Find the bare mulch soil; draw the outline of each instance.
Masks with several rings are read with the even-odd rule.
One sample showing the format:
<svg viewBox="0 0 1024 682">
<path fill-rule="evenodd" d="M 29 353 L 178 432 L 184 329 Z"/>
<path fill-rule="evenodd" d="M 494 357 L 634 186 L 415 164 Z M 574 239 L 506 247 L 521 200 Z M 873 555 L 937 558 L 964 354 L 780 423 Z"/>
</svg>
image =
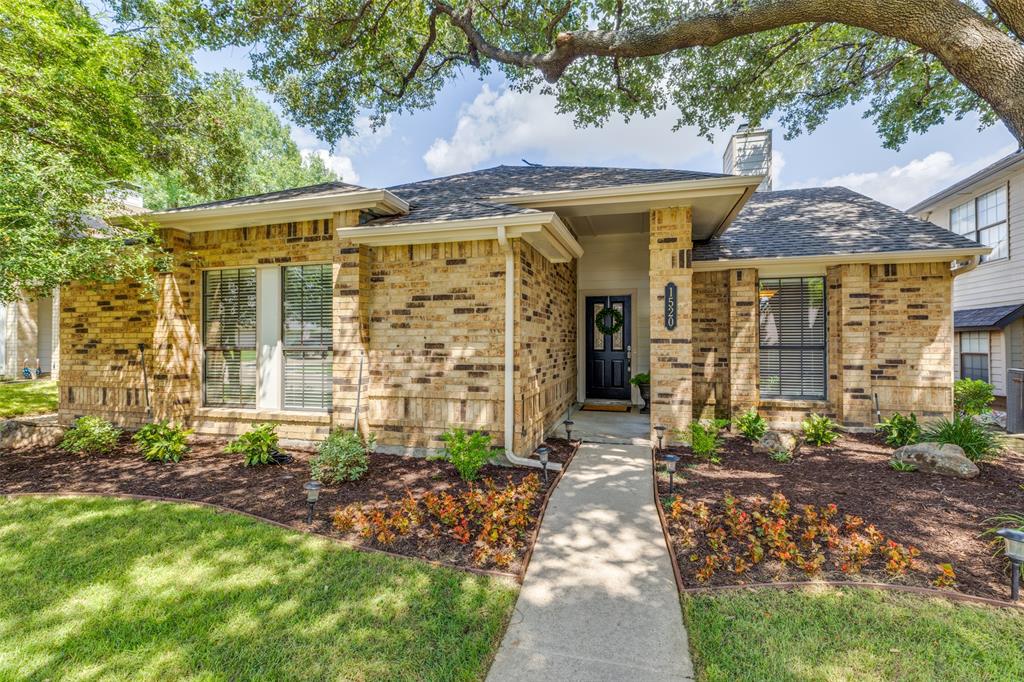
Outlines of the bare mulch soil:
<svg viewBox="0 0 1024 682">
<path fill-rule="evenodd" d="M 365 545 L 355 533 L 341 534 L 332 525 L 331 512 L 350 503 L 373 504 L 402 498 L 408 490 L 417 498 L 428 492 L 457 494 L 469 488 L 450 463 L 422 458 L 370 453 L 368 472 L 358 481 L 324 486 L 316 503 L 312 527 L 305 523 L 307 508 L 303 486 L 309 479 L 309 462 L 314 452 L 288 449 L 294 460 L 287 464 L 244 467 L 241 456 L 224 454 L 225 439 L 194 437 L 190 453 L 177 464 L 147 463 L 131 441 L 124 441 L 113 451 L 102 456 L 82 457 L 67 454 L 55 447 L 0 452 L 0 494 L 23 493 L 80 493 L 144 495 L 210 503 L 260 516 L 304 531 L 308 530 Z M 471 567 L 472 544 L 466 546 L 445 535 L 411 534 L 386 547 L 388 551 L 463 567 Z M 521 482 L 533 470 L 487 465 L 479 476 L 491 479 L 500 487 Z M 556 476 L 551 474 L 546 486 L 541 475 L 541 489 L 532 506 L 531 539 L 547 489 L 554 484 Z M 547 444 L 562 458 L 569 458 L 574 450 L 567 441 L 555 439 Z M 526 548 L 504 572 L 519 573 Z"/>
<path fill-rule="evenodd" d="M 986 519 L 999 514 L 1024 511 L 1024 454 L 1007 451 L 997 459 L 980 463 L 980 476 L 967 480 L 918 472 L 896 472 L 887 466 L 893 450 L 875 435 L 850 435 L 825 448 L 805 445 L 791 463 L 776 463 L 766 455 L 754 454 L 748 442 L 737 436 L 726 436 L 720 465 L 694 460 L 688 448 L 666 448 L 666 452 L 681 456 L 675 479 L 675 492 L 687 503 L 705 502 L 714 514 L 722 514 L 724 493 L 731 492 L 742 504 L 769 498 L 776 491 L 785 495 L 794 511 L 805 505 L 837 505 L 840 521 L 845 514 L 858 516 L 896 542 L 920 549 L 918 561 L 925 570 L 894 577 L 885 572 L 883 562 L 875 562 L 855 576 L 840 572 L 831 561 L 826 561 L 817 579 L 892 582 L 929 586 L 936 564 L 952 563 L 960 592 L 1002 599 L 1008 598 L 1008 572 L 1000 558 L 994 558 L 988 539 L 979 537 L 989 526 Z M 695 577 L 700 563 L 690 560 L 695 555 L 702 558 L 708 550 L 707 538 L 697 533 L 697 547 L 682 548 L 680 529 L 669 522 L 684 582 L 688 587 L 810 579 L 802 570 L 766 560 L 739 576 L 722 569 L 702 584 Z M 658 473 L 658 487 L 663 502 L 669 498 L 668 474 Z"/>
</svg>

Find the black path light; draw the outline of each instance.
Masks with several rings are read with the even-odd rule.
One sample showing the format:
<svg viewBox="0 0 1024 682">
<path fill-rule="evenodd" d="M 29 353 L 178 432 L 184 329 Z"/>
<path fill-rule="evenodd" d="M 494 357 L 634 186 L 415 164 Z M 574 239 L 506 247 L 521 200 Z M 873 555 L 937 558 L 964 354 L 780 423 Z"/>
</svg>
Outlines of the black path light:
<svg viewBox="0 0 1024 682">
<path fill-rule="evenodd" d="M 664 455 L 662 458 L 670 477 L 670 494 L 672 494 L 674 490 L 674 474 L 676 470 L 676 465 L 680 458 L 676 455 Z"/>
<path fill-rule="evenodd" d="M 306 521 L 307 525 L 312 523 L 313 513 L 314 507 L 318 499 L 322 484 L 317 481 L 310 481 L 303 485 L 306 492 L 307 506 L 307 516 Z"/>
<path fill-rule="evenodd" d="M 574 420 L 566 419 L 563 423 L 566 433 L 566 439 L 571 442 L 572 440 L 572 430 L 574 426 Z"/>
<path fill-rule="evenodd" d="M 551 451 L 549 447 L 541 445 L 536 451 L 543 469 L 545 482 L 549 481 L 548 480 L 547 468 Z"/>
<path fill-rule="evenodd" d="M 1019 597 L 1020 576 L 1022 563 L 1024 563 L 1024 531 L 1008 528 L 1003 528 L 996 531 L 996 535 L 1004 538 L 1005 544 L 1005 553 L 1011 564 L 1011 600 L 1016 601 Z"/>
<path fill-rule="evenodd" d="M 656 425 L 654 428 L 657 434 L 658 444 L 658 451 L 661 451 L 663 443 L 663 439 L 666 429 L 665 425 Z"/>
</svg>

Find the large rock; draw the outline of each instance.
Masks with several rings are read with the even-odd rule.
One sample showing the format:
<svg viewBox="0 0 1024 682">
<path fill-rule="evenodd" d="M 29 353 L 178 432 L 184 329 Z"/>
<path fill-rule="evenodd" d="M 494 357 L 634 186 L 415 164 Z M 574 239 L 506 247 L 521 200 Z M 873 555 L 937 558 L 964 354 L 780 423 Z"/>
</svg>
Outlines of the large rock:
<svg viewBox="0 0 1024 682">
<path fill-rule="evenodd" d="M 794 435 L 789 433 L 769 430 L 753 445 L 753 452 L 760 454 L 771 454 L 782 451 L 795 455 L 800 446 L 800 440 Z"/>
<path fill-rule="evenodd" d="M 963 450 L 959 446 L 951 444 L 942 444 L 931 442 L 923 442 L 917 444 L 900 447 L 893 454 L 893 461 L 900 461 L 915 465 L 920 471 L 968 479 L 976 477 L 979 473 L 978 467 L 966 457 Z"/>
</svg>

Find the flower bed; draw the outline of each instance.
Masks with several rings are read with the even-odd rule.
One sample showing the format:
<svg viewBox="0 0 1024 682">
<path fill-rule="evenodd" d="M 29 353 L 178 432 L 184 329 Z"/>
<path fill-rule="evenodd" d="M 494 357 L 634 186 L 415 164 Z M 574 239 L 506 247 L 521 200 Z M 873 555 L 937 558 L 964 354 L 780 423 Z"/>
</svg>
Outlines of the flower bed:
<svg viewBox="0 0 1024 682">
<path fill-rule="evenodd" d="M 352 543 L 463 567 L 481 567 L 517 575 L 534 533 L 545 494 L 557 477 L 551 474 L 548 484 L 533 470 L 486 465 L 477 484 L 464 483 L 449 462 L 371 453 L 367 472 L 360 480 L 323 486 L 311 526 L 305 523 L 306 506 L 303 485 L 309 478 L 309 462 L 313 452 L 290 450 L 295 459 L 287 464 L 245 467 L 241 456 L 224 454 L 225 439 L 195 438 L 190 452 L 178 463 L 146 462 L 136 446 L 125 439 L 108 454 L 89 457 L 71 455 L 52 447 L 0 453 L 0 494 L 35 492 L 71 492 L 142 495 L 206 502 L 257 515 L 290 526 L 348 540 Z M 392 527 L 396 537 L 386 543 L 356 527 L 335 526 L 333 519 L 336 509 L 361 509 L 375 520 L 374 508 L 390 515 L 409 499 L 415 500 L 425 522 L 400 533 Z M 435 500 L 447 501 L 449 495 L 464 507 L 471 539 L 466 543 L 456 528 L 434 519 Z M 480 551 L 477 541 L 484 526 L 480 519 L 486 504 L 492 513 L 504 513 L 510 508 L 519 513 L 510 529 L 503 523 L 498 530 L 499 538 Z M 573 448 L 564 440 L 553 439 L 547 445 L 569 457 Z"/>
<path fill-rule="evenodd" d="M 829 447 L 805 446 L 792 462 L 782 463 L 752 452 L 750 445 L 738 436 L 726 436 L 719 465 L 694 460 L 686 447 L 665 450 L 682 457 L 675 478 L 675 496 L 669 495 L 668 476 L 659 472 L 659 494 L 684 583 L 687 587 L 819 579 L 884 582 L 946 588 L 986 597 L 1006 598 L 1008 579 L 1005 567 L 981 534 L 989 527 L 988 518 L 1024 506 L 1024 456 L 1013 452 L 981 465 L 981 473 L 976 479 L 964 480 L 920 473 L 898 473 L 887 466 L 892 450 L 874 436 L 845 435 Z"/>
</svg>

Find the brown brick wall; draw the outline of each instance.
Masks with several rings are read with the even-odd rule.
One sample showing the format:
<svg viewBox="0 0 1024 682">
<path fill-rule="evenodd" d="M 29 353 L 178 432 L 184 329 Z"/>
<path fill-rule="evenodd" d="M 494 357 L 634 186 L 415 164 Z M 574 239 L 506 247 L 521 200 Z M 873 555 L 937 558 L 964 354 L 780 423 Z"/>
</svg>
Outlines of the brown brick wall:
<svg viewBox="0 0 1024 682">
<path fill-rule="evenodd" d="M 515 348 L 516 372 L 515 394 L 517 401 L 515 408 L 516 429 L 515 450 L 519 455 L 530 452 L 542 441 L 545 430 L 562 419 L 568 407 L 575 401 L 577 385 L 576 357 L 577 349 L 576 328 L 576 263 L 551 263 L 527 243 L 516 239 L 515 248 L 517 266 Z"/>
<path fill-rule="evenodd" d="M 695 272 L 693 278 L 693 416 L 699 419 L 728 418 L 730 413 L 730 318 L 729 271 Z"/>
</svg>

